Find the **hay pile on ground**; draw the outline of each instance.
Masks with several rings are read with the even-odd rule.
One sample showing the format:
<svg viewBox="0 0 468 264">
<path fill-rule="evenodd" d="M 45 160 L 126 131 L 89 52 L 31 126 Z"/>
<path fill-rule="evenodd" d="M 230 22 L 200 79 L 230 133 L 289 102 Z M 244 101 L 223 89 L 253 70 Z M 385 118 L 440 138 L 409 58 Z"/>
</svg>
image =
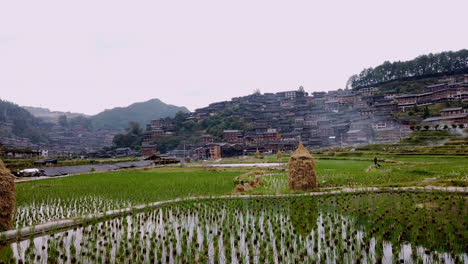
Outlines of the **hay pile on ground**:
<svg viewBox="0 0 468 264">
<path fill-rule="evenodd" d="M 282 162 L 283 157 L 283 153 L 280 151 L 278 151 L 277 154 L 277 161 Z"/>
<path fill-rule="evenodd" d="M 262 175 L 266 174 L 266 171 L 252 171 L 239 176 L 235 178 L 236 189 L 235 187 L 236 192 L 243 192 L 254 189 L 263 183 L 262 176 Z"/>
<path fill-rule="evenodd" d="M 0 231 L 7 230 L 12 228 L 13 224 L 12 220 L 15 206 L 15 187 L 14 178 L 11 174 L 9 170 L 5 167 L 2 161 L 0 159 Z"/>
<path fill-rule="evenodd" d="M 235 187 L 236 192 L 245 192 L 253 189 L 263 184 L 262 176 L 261 175 L 257 175 L 256 177 L 252 179 L 247 182 L 244 182 L 236 185 L 236 189 Z"/>
<path fill-rule="evenodd" d="M 291 156 L 288 165 L 289 170 L 288 174 L 288 185 L 290 189 L 297 190 L 309 190 L 317 188 L 317 180 L 315 167 L 315 163 L 309 151 L 300 143 L 297 149 Z"/>
</svg>

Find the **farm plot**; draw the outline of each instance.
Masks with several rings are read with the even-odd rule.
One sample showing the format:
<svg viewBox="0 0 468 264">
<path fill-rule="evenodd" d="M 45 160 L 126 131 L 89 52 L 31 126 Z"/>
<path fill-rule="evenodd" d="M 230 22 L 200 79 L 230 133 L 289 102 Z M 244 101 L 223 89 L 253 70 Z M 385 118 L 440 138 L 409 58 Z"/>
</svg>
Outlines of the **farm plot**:
<svg viewBox="0 0 468 264">
<path fill-rule="evenodd" d="M 385 186 L 394 187 L 417 186 L 433 185 L 444 186 L 453 186 L 468 187 L 468 163 L 464 160 L 460 158 L 442 158 L 440 159 L 432 159 L 428 162 L 415 161 L 407 162 L 385 163 L 381 162 L 381 168 L 377 169 L 368 169 L 373 163 L 368 161 L 346 160 L 322 159 L 316 161 L 318 184 L 319 188 L 361 187 L 374 186 Z M 293 192 L 288 189 L 287 172 L 273 172 L 263 177 L 264 184 L 258 188 L 251 190 L 250 194 L 274 194 L 289 193 Z"/>
<path fill-rule="evenodd" d="M 3 249 L 2 257 L 7 260 L 14 259 L 26 263 L 32 262 L 45 263 L 55 259 L 58 263 L 88 263 L 92 262 L 115 263 L 196 263 L 352 263 L 456 263 L 468 261 L 466 247 L 468 240 L 466 229 L 468 213 L 467 196 L 462 194 L 411 192 L 392 192 L 331 195 L 319 197 L 261 198 L 252 199 L 206 200 L 195 202 L 182 202 L 128 216 L 97 223 L 89 223 L 71 230 L 14 243 Z"/>
<path fill-rule="evenodd" d="M 192 168 L 169 168 L 153 170 L 132 170 L 107 173 L 86 174 L 63 178 L 48 179 L 17 184 L 17 206 L 15 216 L 15 228 L 33 225 L 59 219 L 75 217 L 116 209 L 159 201 L 185 197 L 230 194 L 233 188 L 233 178 L 242 173 L 242 169 L 214 169 Z"/>
<path fill-rule="evenodd" d="M 15 228 L 43 223 L 52 220 L 74 217 L 158 201 L 184 197 L 196 196 L 232 194 L 234 188 L 233 181 L 235 177 L 253 168 L 166 168 L 151 170 L 131 170 L 107 173 L 87 174 L 64 178 L 51 179 L 21 183 L 17 185 L 17 207 L 15 217 Z M 318 184 L 320 188 L 328 188 L 374 186 L 414 186 L 428 184 L 446 186 L 468 186 L 468 165 L 459 158 L 447 158 L 436 161 L 432 159 L 430 163 L 420 163 L 416 162 L 407 164 L 389 163 L 383 163 L 381 169 L 366 170 L 372 163 L 368 161 L 344 160 L 317 160 Z M 249 192 L 255 194 L 269 194 L 292 193 L 287 187 L 287 173 L 271 169 L 271 173 L 264 176 L 263 185 Z M 424 184 L 426 178 L 435 179 Z"/>
</svg>

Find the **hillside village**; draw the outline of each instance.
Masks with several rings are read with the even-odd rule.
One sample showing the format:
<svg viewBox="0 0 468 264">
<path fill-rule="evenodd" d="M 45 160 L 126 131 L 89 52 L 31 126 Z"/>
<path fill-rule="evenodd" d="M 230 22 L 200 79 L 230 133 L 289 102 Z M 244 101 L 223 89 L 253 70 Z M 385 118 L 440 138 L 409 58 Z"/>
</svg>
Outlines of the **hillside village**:
<svg viewBox="0 0 468 264">
<path fill-rule="evenodd" d="M 23 157 L 67 155 L 82 155 L 96 157 L 142 156 L 146 157 L 160 153 L 166 153 L 179 158 L 188 157 L 195 159 L 216 159 L 259 152 L 264 153 L 288 152 L 294 149 L 301 140 L 308 148 L 317 149 L 338 146 L 343 147 L 374 143 L 393 143 L 408 135 L 413 130 L 428 127 L 442 129 L 447 126 L 468 127 L 468 73 L 433 79 L 432 84 L 424 87 L 422 93 L 412 94 L 399 94 L 393 91 L 383 91 L 377 87 L 368 87 L 357 89 L 343 89 L 326 92 L 306 92 L 302 86 L 297 90 L 274 93 L 260 93 L 259 91 L 247 96 L 233 98 L 229 101 L 217 102 L 189 113 L 180 113 L 179 117 L 152 120 L 145 127 L 141 144 L 138 150 L 127 148 L 103 150 L 112 147 L 114 136 L 125 131 L 121 129 L 90 129 L 86 119 L 77 119 L 72 122 L 40 125 L 46 127 L 48 143 L 32 143 L 30 139 L 15 136 L 2 138 L 3 152 L 11 157 Z M 12 132 L 13 124 L 9 122 L 1 122 L 0 131 Z M 189 131 L 180 128 L 177 124 L 193 124 Z M 229 125 L 218 125 L 224 120 L 230 120 Z M 172 144 L 167 145 L 163 142 L 170 140 Z"/>
<path fill-rule="evenodd" d="M 76 113 L 54 112 L 44 108 L 30 107 L 22 107 L 10 102 L 0 100 L 0 149 L 14 157 L 25 157 L 38 155 L 67 156 L 86 155 L 100 151 L 113 145 L 114 136 L 125 131 L 125 126 L 131 121 L 137 122 L 143 125 L 153 118 L 172 116 L 179 111 L 189 111 L 184 107 L 179 107 L 165 104 L 157 99 L 152 99 L 145 102 L 136 103 L 126 107 L 119 107 L 107 110 L 93 116 L 88 116 Z M 104 156 L 109 157 L 120 154 L 114 151 Z"/>
<path fill-rule="evenodd" d="M 3 135 L 0 142 L 4 147 L 2 152 L 11 152 L 13 157 L 28 157 L 40 155 L 45 156 L 51 155 L 56 156 L 67 156 L 68 154 L 98 151 L 105 147 L 112 146 L 112 141 L 114 136 L 123 131 L 118 129 L 99 129 L 93 130 L 83 123 L 53 124 L 55 123 L 39 123 L 37 129 L 42 130 L 44 135 L 47 139 L 47 142 L 34 142 L 30 138 L 19 136 L 13 132 L 15 132 L 14 122 L 5 121 L 0 123 L 0 131 Z"/>
<path fill-rule="evenodd" d="M 191 121 L 202 124 L 206 118 L 226 115 L 227 110 L 230 118 L 237 118 L 248 125 L 244 129 L 226 129 L 216 135 L 198 131 L 198 138 L 184 139 L 175 150 L 169 151 L 171 155 L 181 157 L 191 157 L 195 159 L 213 159 L 259 152 L 275 153 L 279 151 L 292 151 L 301 140 L 308 148 L 315 149 L 337 146 L 353 146 L 372 143 L 395 143 L 414 130 L 424 127 L 428 129 L 447 128 L 451 126 L 464 127 L 468 126 L 468 74 L 439 78 L 436 84 L 426 86 L 421 94 L 397 94 L 393 92 L 382 92 L 376 87 L 307 93 L 301 86 L 298 90 L 275 93 L 256 93 L 247 96 L 234 98 L 228 101 L 214 103 L 186 115 L 186 121 Z M 141 149 L 142 156 L 150 156 L 158 153 L 158 143 L 162 138 L 177 135 L 175 119 L 166 118 L 152 121 L 147 125 Z M 445 106 L 436 113 L 431 113 L 432 106 Z M 460 105 L 457 107 L 448 107 L 452 105 Z M 424 112 L 420 116 L 417 112 Z"/>
</svg>

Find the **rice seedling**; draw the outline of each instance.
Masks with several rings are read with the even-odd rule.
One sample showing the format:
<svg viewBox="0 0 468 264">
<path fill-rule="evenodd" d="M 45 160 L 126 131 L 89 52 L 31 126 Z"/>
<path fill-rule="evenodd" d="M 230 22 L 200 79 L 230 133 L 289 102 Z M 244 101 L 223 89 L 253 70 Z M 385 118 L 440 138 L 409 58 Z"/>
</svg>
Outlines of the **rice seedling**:
<svg viewBox="0 0 468 264">
<path fill-rule="evenodd" d="M 56 259 L 58 263 L 87 263 L 92 262 L 115 263 L 291 263 L 420 263 L 463 263 L 468 261 L 466 225 L 468 210 L 466 195 L 462 194 L 413 192 L 388 192 L 330 195 L 315 197 L 293 197 L 238 199 L 216 199 L 180 202 L 126 216 L 89 224 L 69 230 L 12 243 L 8 248 L 11 260 L 25 263 L 33 261 L 46 263 Z"/>
<path fill-rule="evenodd" d="M 71 177 L 28 182 L 17 184 L 17 206 L 14 218 L 14 227 L 18 228 L 42 223 L 57 219 L 77 217 L 136 205 L 177 198 L 193 196 L 230 194 L 233 187 L 233 178 L 243 172 L 231 171 L 211 171 L 201 168 L 169 168 L 152 171 L 144 171 L 140 170 L 80 175 Z"/>
</svg>

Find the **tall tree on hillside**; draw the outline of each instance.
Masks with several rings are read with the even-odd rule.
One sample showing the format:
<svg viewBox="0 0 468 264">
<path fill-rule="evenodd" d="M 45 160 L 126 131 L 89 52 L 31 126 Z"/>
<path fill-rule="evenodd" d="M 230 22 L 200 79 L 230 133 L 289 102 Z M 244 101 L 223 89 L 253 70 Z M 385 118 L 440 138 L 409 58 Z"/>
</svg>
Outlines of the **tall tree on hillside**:
<svg viewBox="0 0 468 264">
<path fill-rule="evenodd" d="M 186 120 L 186 114 L 180 111 L 176 113 L 175 118 L 175 123 L 177 128 L 182 127 L 182 125 Z"/>
<path fill-rule="evenodd" d="M 118 134 L 114 136 L 113 140 L 113 144 L 115 148 L 129 147 L 130 148 L 137 150 L 140 148 L 143 137 L 143 129 L 141 129 L 139 124 L 135 122 L 130 122 L 125 134 Z"/>
<path fill-rule="evenodd" d="M 419 56 L 412 60 L 401 62 L 402 61 L 392 62 L 386 61 L 382 64 L 374 68 L 367 68 L 361 71 L 358 75 L 354 75 L 349 78 L 346 85 L 353 88 L 367 87 L 381 83 L 404 78 L 420 78 L 428 76 L 433 76 L 437 74 L 447 74 L 468 73 L 468 50 L 464 49 L 456 52 L 444 52 L 436 54 L 431 54 Z"/>
<path fill-rule="evenodd" d="M 423 116 L 421 117 L 425 118 L 428 118 L 430 116 L 430 112 L 427 106 L 424 107 Z"/>
<path fill-rule="evenodd" d="M 60 115 L 58 119 L 58 124 L 63 127 L 68 127 L 68 120 L 66 115 Z"/>
</svg>

